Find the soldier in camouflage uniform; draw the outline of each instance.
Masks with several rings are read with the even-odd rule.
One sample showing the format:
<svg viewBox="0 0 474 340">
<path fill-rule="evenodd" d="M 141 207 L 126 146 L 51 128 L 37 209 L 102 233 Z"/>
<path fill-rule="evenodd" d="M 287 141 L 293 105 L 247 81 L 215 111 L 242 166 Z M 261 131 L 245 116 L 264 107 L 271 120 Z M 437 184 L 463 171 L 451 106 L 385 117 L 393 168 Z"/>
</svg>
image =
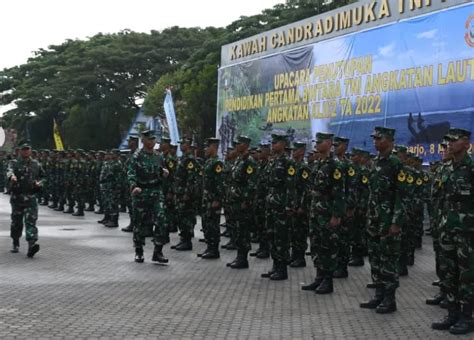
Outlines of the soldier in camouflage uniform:
<svg viewBox="0 0 474 340">
<path fill-rule="evenodd" d="M 220 257 L 219 251 L 220 231 L 219 227 L 220 223 L 220 216 L 224 194 L 224 173 L 223 175 L 224 166 L 223 162 L 218 159 L 217 155 L 220 140 L 215 138 L 209 138 L 207 142 L 206 155 L 207 159 L 203 171 L 203 205 L 204 209 L 202 217 L 202 224 L 207 247 L 204 253 L 197 255 L 205 259 L 215 259 Z"/>
<path fill-rule="evenodd" d="M 192 250 L 192 238 L 194 235 L 194 226 L 196 222 L 196 208 L 198 193 L 197 195 L 198 175 L 199 165 L 193 155 L 191 145 L 193 139 L 184 137 L 180 142 L 182 154 L 177 167 L 174 177 L 173 195 L 174 195 L 177 212 L 178 227 L 180 234 L 180 242 L 170 248 L 182 251 L 187 251 Z"/>
<path fill-rule="evenodd" d="M 135 262 L 141 263 L 144 262 L 143 249 L 145 245 L 145 227 L 147 214 L 151 215 L 155 228 L 153 240 L 155 246 L 153 254 L 152 261 L 163 263 L 167 263 L 168 259 L 164 257 L 162 249 L 167 240 L 168 233 L 162 222 L 163 201 L 162 198 L 162 179 L 168 175 L 168 171 L 164 167 L 162 158 L 154 149 L 156 142 L 156 138 L 151 130 L 142 131 L 142 136 L 143 148 L 134 153 L 128 167 L 128 177 L 132 198 L 134 221 L 134 227 L 133 238 L 135 250 Z"/>
<path fill-rule="evenodd" d="M 319 294 L 327 294 L 333 292 L 333 274 L 337 267 L 337 261 L 339 249 L 339 234 L 338 229 L 345 211 L 344 200 L 344 185 L 343 170 L 338 162 L 332 156 L 331 151 L 333 140 L 333 134 L 320 132 L 316 134 L 316 148 L 319 153 L 318 158 L 314 165 L 312 172 L 310 188 L 311 201 L 310 220 L 310 232 L 312 235 L 312 257 L 317 274 L 314 282 L 301 288 L 304 290 L 312 290 Z"/>
<path fill-rule="evenodd" d="M 297 268 L 306 266 L 305 253 L 308 245 L 307 241 L 309 229 L 309 212 L 303 203 L 302 199 L 309 188 L 311 169 L 304 161 L 304 157 L 306 149 L 306 143 L 298 142 L 293 143 L 294 150 L 293 153 L 293 159 L 296 171 L 295 178 L 291 183 L 293 184 L 290 190 L 288 207 L 289 206 L 292 212 L 291 225 L 290 224 L 291 232 L 291 258 L 290 267 Z"/>
<path fill-rule="evenodd" d="M 237 158 L 237 152 L 234 147 L 228 147 L 225 159 L 224 170 L 224 178 L 225 198 L 224 205 L 225 227 L 225 231 L 221 235 L 229 238 L 229 242 L 221 246 L 221 248 L 231 250 L 235 250 L 235 232 L 234 234 L 235 226 L 235 220 L 234 215 L 230 201 L 232 178 L 232 170 Z"/>
<path fill-rule="evenodd" d="M 369 193 L 369 171 L 367 166 L 367 162 L 370 157 L 370 152 L 357 148 L 352 148 L 352 166 L 354 167 L 355 173 L 353 180 L 353 183 L 356 206 L 354 216 L 354 224 L 349 230 L 349 234 L 351 253 L 349 266 L 364 266 L 364 261 L 363 257 L 366 252 L 366 244 L 365 240 L 367 215 L 367 209 Z"/>
<path fill-rule="evenodd" d="M 405 184 L 407 177 L 399 158 L 392 154 L 395 130 L 383 127 L 375 127 L 373 134 L 374 145 L 379 154 L 375 157 L 370 173 L 369 182 L 370 191 L 368 211 L 368 224 L 367 229 L 368 239 L 369 259 L 372 279 L 376 287 L 375 297 L 369 301 L 360 304 L 361 308 L 375 309 L 379 314 L 391 313 L 397 310 L 395 296 L 396 290 L 399 285 L 398 276 L 400 249 L 400 239 L 401 227 L 405 224 L 404 216 L 405 212 L 404 201 Z"/>
<path fill-rule="evenodd" d="M 20 157 L 10 162 L 8 166 L 7 174 L 7 178 L 11 186 L 11 196 L 10 201 L 12 208 L 11 236 L 13 240 L 13 244 L 12 253 L 18 253 L 20 244 L 19 243 L 22 234 L 23 224 L 25 224 L 26 236 L 26 240 L 29 246 L 27 256 L 31 258 L 39 251 L 40 247 L 37 242 L 38 238 L 38 230 L 36 226 L 36 222 L 38 217 L 38 210 L 37 195 L 41 188 L 43 183 L 44 173 L 39 162 L 31 158 L 31 145 L 26 141 L 21 146 Z"/>
<path fill-rule="evenodd" d="M 95 181 L 97 184 L 95 188 L 95 195 L 98 205 L 99 209 L 94 212 L 96 214 L 102 214 L 104 213 L 103 206 L 103 198 L 101 194 L 100 187 L 100 175 L 101 171 L 104 161 L 105 156 L 105 152 L 101 150 L 97 152 L 96 161 Z"/>
<path fill-rule="evenodd" d="M 86 196 L 87 192 L 87 164 L 85 158 L 85 151 L 81 149 L 77 149 L 75 153 L 75 160 L 72 164 L 71 184 L 73 187 L 73 197 L 77 208 L 76 212 L 72 213 L 72 216 L 84 216 L 84 212 Z"/>
<path fill-rule="evenodd" d="M 0 150 L 0 193 L 3 193 L 5 188 L 5 177 L 7 166 L 6 152 L 2 150 Z"/>
<path fill-rule="evenodd" d="M 474 194 L 474 162 L 469 153 L 471 132 L 463 129 L 451 128 L 446 136 L 449 140 L 448 149 L 452 159 L 446 163 L 446 171 L 441 179 L 441 185 L 445 195 L 439 229 L 441 250 L 440 266 L 444 272 L 441 282 L 441 288 L 446 292 L 448 303 L 448 314 L 442 321 L 431 324 L 433 329 L 442 330 L 448 329 L 453 334 L 466 334 L 473 331 L 472 312 L 474 301 Z"/>
<path fill-rule="evenodd" d="M 229 202 L 235 222 L 233 233 L 235 238 L 235 245 L 237 249 L 237 257 L 231 262 L 226 265 L 233 269 L 237 269 L 248 268 L 248 262 L 247 257 L 248 253 L 251 249 L 251 245 L 249 223 L 252 217 L 250 210 L 250 206 L 254 201 L 256 191 L 257 175 L 257 163 L 250 157 L 248 149 L 252 140 L 246 136 L 239 136 L 237 139 L 236 149 L 238 157 L 232 169 L 232 178 L 230 187 Z"/>
<path fill-rule="evenodd" d="M 75 168 L 77 161 L 74 157 L 75 153 L 73 150 L 68 150 L 65 161 L 64 176 L 65 198 L 64 200 L 67 205 L 67 208 L 65 207 L 63 212 L 71 214 L 74 213 L 74 200 L 73 196 L 74 184 L 74 176 Z"/>
<path fill-rule="evenodd" d="M 103 197 L 104 211 L 105 215 L 103 223 L 105 227 L 112 228 L 118 227 L 119 211 L 119 201 L 122 177 L 125 176 L 122 165 L 119 159 L 120 150 L 115 149 L 106 155 L 106 160 L 101 169 L 100 179 L 101 193 Z"/>
<path fill-rule="evenodd" d="M 132 200 L 128 184 L 128 178 L 124 183 L 124 192 L 125 200 L 128 210 L 130 222 L 129 225 L 121 229 L 124 232 L 133 232 L 133 221 L 132 204 Z M 123 165 L 124 165 L 125 173 L 128 171 L 128 167 L 131 160 L 134 154 L 138 148 L 139 142 L 138 137 L 130 136 L 128 139 L 128 148 L 131 150 L 126 160 Z"/>
<path fill-rule="evenodd" d="M 54 150 L 51 154 L 50 165 L 50 179 L 49 181 L 51 197 L 51 203 L 48 207 L 51 209 L 56 209 L 58 205 L 59 201 L 58 175 L 58 165 L 59 151 Z"/>
<path fill-rule="evenodd" d="M 47 206 L 49 203 L 51 188 L 52 179 L 51 168 L 51 164 L 50 155 L 48 150 L 42 150 L 39 154 L 39 158 L 38 160 L 44 172 L 45 176 L 40 196 L 38 202 L 39 205 Z"/>
</svg>

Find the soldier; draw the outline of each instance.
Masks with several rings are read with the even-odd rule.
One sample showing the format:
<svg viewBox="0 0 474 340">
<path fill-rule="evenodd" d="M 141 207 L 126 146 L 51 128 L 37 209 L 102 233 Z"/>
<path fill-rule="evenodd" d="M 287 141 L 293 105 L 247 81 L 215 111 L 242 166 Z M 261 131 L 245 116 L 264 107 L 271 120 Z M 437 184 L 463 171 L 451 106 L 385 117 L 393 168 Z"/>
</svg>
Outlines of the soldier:
<svg viewBox="0 0 474 340">
<path fill-rule="evenodd" d="M 64 201 L 67 206 L 62 212 L 70 214 L 74 213 L 74 200 L 73 196 L 74 184 L 74 174 L 77 161 L 74 158 L 75 153 L 74 150 L 68 150 L 65 161 L 64 177 L 65 197 Z"/>
<path fill-rule="evenodd" d="M 75 161 L 72 163 L 73 167 L 71 176 L 71 184 L 73 187 L 73 197 L 77 204 L 76 206 L 77 208 L 76 212 L 72 213 L 72 216 L 84 216 L 84 212 L 86 196 L 87 188 L 87 164 L 85 160 L 85 151 L 81 149 L 77 149 L 75 153 Z"/>
<path fill-rule="evenodd" d="M 5 175 L 7 166 L 6 153 L 4 150 L 0 150 L 0 192 L 3 193 L 5 188 Z"/>
<path fill-rule="evenodd" d="M 368 239 L 369 258 L 372 279 L 376 287 L 375 297 L 369 301 L 360 304 L 361 308 L 375 309 L 379 314 L 391 313 L 397 310 L 395 296 L 396 290 L 399 285 L 398 276 L 400 249 L 400 237 L 401 227 L 404 223 L 404 210 L 403 199 L 404 187 L 407 176 L 399 159 L 392 154 L 395 130 L 383 127 L 375 127 L 373 134 L 374 145 L 378 153 L 374 160 L 370 173 L 369 182 L 370 192 L 368 210 L 368 225 L 367 229 Z"/>
<path fill-rule="evenodd" d="M 444 200 L 439 229 L 440 235 L 439 239 L 441 247 L 440 265 L 445 273 L 441 279 L 441 287 L 446 294 L 448 302 L 448 314 L 442 321 L 432 323 L 432 328 L 438 330 L 448 330 L 453 334 L 466 334 L 473 331 L 472 314 L 472 309 L 474 301 L 474 251 L 473 247 L 474 237 L 474 162 L 468 154 L 471 132 L 463 129 L 451 128 L 448 133 L 447 137 L 449 141 L 448 150 L 452 158 L 446 164 L 447 169 L 440 182 L 444 192 Z"/>
<path fill-rule="evenodd" d="M 332 156 L 331 151 L 333 140 L 333 134 L 320 132 L 316 134 L 316 148 L 318 152 L 318 161 L 316 161 L 312 170 L 311 182 L 310 187 L 311 191 L 310 232 L 312 235 L 312 256 L 317 275 L 313 283 L 302 287 L 303 290 L 312 290 L 319 294 L 327 294 L 333 292 L 333 274 L 337 267 L 337 261 L 339 249 L 339 233 L 337 229 L 341 223 L 341 219 L 344 214 L 344 194 L 343 171 L 339 163 Z"/>
<path fill-rule="evenodd" d="M 235 245 L 237 249 L 237 257 L 231 262 L 226 265 L 233 269 L 239 269 L 248 268 L 248 264 L 247 255 L 251 248 L 249 222 L 252 217 L 250 211 L 250 207 L 255 197 L 257 174 L 257 166 L 255 162 L 250 156 L 248 150 L 252 140 L 246 136 L 239 136 L 237 140 L 236 149 L 238 157 L 232 169 L 232 178 L 230 188 L 229 202 L 235 222 L 233 233 L 235 238 Z"/>
<path fill-rule="evenodd" d="M 225 159 L 224 175 L 225 201 L 224 206 L 225 226 L 226 230 L 220 235 L 230 238 L 227 244 L 222 245 L 221 248 L 229 250 L 235 250 L 235 220 L 233 211 L 230 203 L 232 178 L 232 170 L 237 159 L 237 152 L 234 147 L 228 147 Z M 233 143 L 236 145 L 236 142 Z"/>
<path fill-rule="evenodd" d="M 173 193 L 176 203 L 178 227 L 180 234 L 180 242 L 170 248 L 180 251 L 187 251 L 192 250 L 192 242 L 191 240 L 194 235 L 194 226 L 196 222 L 196 201 L 198 196 L 196 191 L 199 173 L 198 172 L 199 165 L 193 155 L 191 146 L 192 142 L 192 138 L 184 137 L 179 143 L 183 154 L 180 159 L 174 177 Z"/>
<path fill-rule="evenodd" d="M 219 144 L 220 140 L 215 138 L 209 138 L 207 142 L 208 145 L 205 151 L 207 159 L 203 171 L 203 206 L 204 210 L 202 218 L 202 224 L 204 232 L 204 236 L 207 244 L 207 248 L 204 253 L 197 255 L 205 259 L 215 259 L 220 257 L 219 251 L 220 231 L 219 227 L 220 223 L 220 216 L 224 194 L 224 185 L 223 187 L 224 178 L 223 174 L 224 166 L 223 162 L 217 158 Z"/>
<path fill-rule="evenodd" d="M 13 240 L 13 244 L 12 253 L 18 253 L 20 244 L 19 241 L 22 235 L 23 223 L 25 223 L 26 237 L 28 244 L 28 249 L 27 256 L 31 258 L 40 250 L 40 246 L 37 242 L 38 238 L 38 230 L 36 226 L 36 222 L 38 217 L 38 207 L 37 196 L 43 184 L 44 173 L 38 161 L 31 159 L 31 146 L 27 140 L 21 146 L 20 157 L 10 162 L 8 166 L 7 174 L 7 178 L 11 186 L 11 196 L 10 201 L 12 208 L 11 236 Z"/>
<path fill-rule="evenodd" d="M 143 248 L 145 245 L 145 227 L 147 214 L 151 214 L 153 222 L 156 226 L 153 239 L 155 245 L 153 254 L 152 261 L 162 263 L 167 263 L 168 259 L 164 257 L 162 250 L 167 238 L 167 233 L 162 222 L 162 212 L 163 206 L 161 189 L 163 177 L 167 176 L 168 172 L 163 166 L 163 159 L 154 149 L 156 142 L 156 138 L 152 131 L 147 130 L 142 132 L 142 136 L 143 148 L 134 153 L 128 167 L 128 178 L 132 197 L 134 229 L 133 236 L 135 251 L 135 262 L 141 263 L 144 262 L 144 256 Z"/>
<path fill-rule="evenodd" d="M 294 215 L 292 219 L 291 230 L 291 257 L 290 268 L 306 267 L 305 254 L 307 247 L 307 241 L 309 229 L 309 212 L 302 200 L 309 187 L 311 170 L 308 165 L 304 163 L 304 157 L 306 149 L 306 143 L 296 142 L 294 144 L 293 160 L 295 164 L 296 173 L 292 193 L 289 198 L 290 202 L 289 206 Z"/>
<path fill-rule="evenodd" d="M 121 179 L 124 175 L 122 165 L 119 159 L 120 152 L 118 149 L 114 149 L 106 156 L 106 160 L 102 167 L 100 177 L 101 190 L 103 197 L 104 211 L 105 215 L 103 223 L 105 227 L 112 228 L 118 228 L 119 210 L 119 199 L 121 187 Z"/>
<path fill-rule="evenodd" d="M 124 194 L 126 203 L 128 210 L 130 222 L 129 225 L 121 229 L 124 232 L 133 232 L 133 222 L 132 203 L 132 199 L 130 193 L 128 183 L 128 179 L 124 184 Z M 124 163 L 125 174 L 128 170 L 128 166 L 134 154 L 138 148 L 139 142 L 138 137 L 133 136 L 129 136 L 128 141 L 128 148 L 130 149 L 130 153 Z"/>
</svg>

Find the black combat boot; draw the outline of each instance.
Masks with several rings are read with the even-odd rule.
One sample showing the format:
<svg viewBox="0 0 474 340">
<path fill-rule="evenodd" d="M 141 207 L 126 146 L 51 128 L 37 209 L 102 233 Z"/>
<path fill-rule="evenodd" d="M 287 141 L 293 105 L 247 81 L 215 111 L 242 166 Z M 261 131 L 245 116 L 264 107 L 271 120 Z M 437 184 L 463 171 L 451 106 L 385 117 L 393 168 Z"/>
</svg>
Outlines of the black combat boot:
<svg viewBox="0 0 474 340">
<path fill-rule="evenodd" d="M 104 224 L 105 227 L 110 228 L 115 228 L 119 227 L 118 222 L 118 215 L 113 215 L 115 216 L 111 216 L 109 220 L 105 223 Z"/>
<path fill-rule="evenodd" d="M 348 273 L 347 267 L 343 268 L 342 268 L 335 271 L 333 275 L 334 278 L 347 278 L 349 276 Z"/>
<path fill-rule="evenodd" d="M 102 224 L 104 224 L 108 222 L 111 218 L 108 214 L 105 214 L 102 220 L 98 220 L 97 223 Z"/>
<path fill-rule="evenodd" d="M 369 309 L 374 309 L 383 301 L 384 297 L 384 288 L 382 287 L 377 287 L 376 289 L 374 298 L 366 302 L 360 303 L 360 308 Z"/>
<path fill-rule="evenodd" d="M 237 257 L 233 263 L 231 263 L 230 268 L 235 269 L 244 269 L 249 268 L 249 266 L 247 258 L 247 252 L 245 251 L 238 251 L 238 253 Z"/>
<path fill-rule="evenodd" d="M 74 209 L 73 206 L 69 205 L 66 210 L 63 211 L 63 213 L 70 214 L 74 213 Z"/>
<path fill-rule="evenodd" d="M 220 254 L 218 250 L 218 246 L 214 247 L 208 247 L 204 253 L 202 253 L 200 257 L 204 259 L 218 259 L 220 256 Z"/>
<path fill-rule="evenodd" d="M 311 283 L 307 285 L 301 286 L 302 290 L 313 291 L 315 291 L 321 283 L 323 281 L 324 275 L 324 271 L 320 269 L 317 268 L 317 274 L 315 280 Z"/>
<path fill-rule="evenodd" d="M 388 292 L 385 293 L 384 298 L 380 304 L 376 307 L 376 313 L 382 314 L 386 314 L 395 312 L 397 309 L 395 295 L 395 290 L 392 291 L 387 293 Z"/>
<path fill-rule="evenodd" d="M 32 258 L 33 258 L 36 253 L 40 250 L 40 245 L 38 244 L 34 241 L 29 241 L 28 251 L 27 253 L 27 257 Z"/>
<path fill-rule="evenodd" d="M 142 263 L 144 262 L 143 249 L 142 247 L 136 247 L 135 250 L 135 257 L 134 261 L 138 263 Z"/>
<path fill-rule="evenodd" d="M 272 267 L 273 268 L 269 271 L 261 274 L 261 277 L 264 278 L 270 278 L 272 274 L 276 272 L 277 268 L 277 262 L 274 261 Z"/>
<path fill-rule="evenodd" d="M 133 232 L 133 226 L 131 222 L 128 226 L 121 229 L 124 232 Z"/>
<path fill-rule="evenodd" d="M 304 250 L 303 252 L 299 252 L 295 253 L 293 259 L 289 265 L 290 267 L 295 268 L 299 268 L 306 267 L 306 263 L 304 255 Z"/>
<path fill-rule="evenodd" d="M 433 287 L 434 286 L 439 287 L 440 285 L 440 280 L 439 279 L 432 282 Z"/>
<path fill-rule="evenodd" d="M 316 294 L 328 294 L 333 292 L 333 273 L 331 272 L 325 271 L 324 277 L 321 283 L 315 291 Z"/>
<path fill-rule="evenodd" d="M 374 289 L 378 287 L 383 287 L 383 284 L 372 282 L 370 282 L 366 284 L 366 286 L 367 288 Z"/>
<path fill-rule="evenodd" d="M 76 212 L 73 213 L 72 216 L 84 216 L 84 211 L 82 207 L 79 207 Z"/>
<path fill-rule="evenodd" d="M 39 204 L 39 205 L 44 206 L 48 205 L 48 200 L 44 198 L 43 198 Z"/>
<path fill-rule="evenodd" d="M 456 323 L 449 328 L 449 332 L 452 334 L 458 335 L 467 334 L 473 331 L 472 310 L 472 305 L 470 304 L 464 304 L 461 306 L 462 310 L 460 316 Z"/>
<path fill-rule="evenodd" d="M 58 205 L 59 204 L 55 201 L 53 201 L 52 204 L 51 204 L 47 207 L 51 209 L 56 209 Z"/>
<path fill-rule="evenodd" d="M 153 262 L 164 263 L 168 263 L 168 259 L 163 255 L 162 250 L 163 246 L 161 245 L 155 245 L 153 254 L 152 259 Z"/>
<path fill-rule="evenodd" d="M 444 300 L 446 296 L 447 295 L 442 292 L 440 292 L 437 294 L 432 298 L 430 298 L 426 299 L 426 304 L 429 305 L 438 305 Z"/>
<path fill-rule="evenodd" d="M 364 261 L 363 257 L 359 256 L 353 256 L 350 260 L 348 264 L 348 266 L 353 266 L 355 267 L 364 266 Z"/>
<path fill-rule="evenodd" d="M 270 280 L 284 280 L 288 279 L 287 266 L 288 265 L 284 262 L 278 262 L 278 264 L 276 267 L 276 271 L 270 275 Z"/>
<path fill-rule="evenodd" d="M 178 251 L 188 251 L 192 250 L 192 244 L 191 240 L 182 240 L 174 249 Z"/>
<path fill-rule="evenodd" d="M 453 304 L 449 304 L 448 311 L 448 315 L 446 316 L 441 320 L 437 322 L 433 322 L 431 326 L 432 329 L 439 330 L 446 330 L 450 329 L 450 327 L 456 324 L 460 318 L 461 317 L 459 308 L 457 305 Z"/>
<path fill-rule="evenodd" d="M 127 210 L 126 205 L 121 205 L 120 208 L 120 212 L 125 213 L 126 213 Z"/>
<path fill-rule="evenodd" d="M 270 257 L 270 252 L 268 246 L 263 246 L 265 247 L 260 247 L 260 251 L 258 253 L 257 251 L 256 257 L 260 259 L 266 259 Z"/>
<path fill-rule="evenodd" d="M 60 212 L 64 211 L 64 204 L 60 204 L 62 203 L 58 204 L 57 208 L 53 209 L 56 211 L 59 211 Z"/>
<path fill-rule="evenodd" d="M 446 296 L 440 303 L 439 306 L 440 307 L 443 309 L 448 309 L 450 304 Z"/>
<path fill-rule="evenodd" d="M 100 205 L 98 210 L 93 213 L 97 214 L 104 214 L 103 206 L 102 208 Z"/>
<path fill-rule="evenodd" d="M 410 252 L 412 253 L 408 254 L 407 261 L 407 265 L 409 266 L 413 266 L 415 261 L 415 257 L 414 252 Z"/>
<path fill-rule="evenodd" d="M 19 243 L 19 239 L 15 239 L 13 240 L 12 249 L 9 251 L 12 253 L 17 253 L 19 252 L 19 248 L 20 244 Z"/>
<path fill-rule="evenodd" d="M 94 204 L 90 203 L 89 203 L 88 207 L 84 210 L 88 212 L 93 212 L 95 211 L 94 206 Z"/>
</svg>

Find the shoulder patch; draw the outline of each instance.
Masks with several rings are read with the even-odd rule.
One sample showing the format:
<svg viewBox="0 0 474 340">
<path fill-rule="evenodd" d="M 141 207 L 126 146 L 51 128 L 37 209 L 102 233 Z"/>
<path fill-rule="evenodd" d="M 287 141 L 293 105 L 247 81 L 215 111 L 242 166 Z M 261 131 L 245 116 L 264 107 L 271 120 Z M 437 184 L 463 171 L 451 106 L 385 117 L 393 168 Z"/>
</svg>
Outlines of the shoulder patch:
<svg viewBox="0 0 474 340">
<path fill-rule="evenodd" d="M 364 175 L 362 178 L 362 182 L 363 184 L 367 184 L 368 183 L 368 179 L 367 176 Z"/>
<path fill-rule="evenodd" d="M 248 165 L 246 169 L 246 173 L 250 175 L 251 174 L 255 171 L 254 170 L 252 166 L 250 165 Z"/>
<path fill-rule="evenodd" d="M 416 185 L 420 186 L 421 185 L 423 184 L 423 180 L 420 178 L 419 177 L 416 181 Z"/>
<path fill-rule="evenodd" d="M 309 174 L 307 170 L 303 170 L 302 174 L 302 178 L 305 179 L 307 179 L 309 176 Z"/>
<path fill-rule="evenodd" d="M 194 163 L 191 161 L 189 161 L 187 165 L 187 169 L 191 170 L 194 169 Z"/>
<path fill-rule="evenodd" d="M 169 166 L 167 167 L 171 169 L 174 168 L 174 162 L 170 160 L 171 161 L 168 161 L 167 165 Z"/>
<path fill-rule="evenodd" d="M 337 180 L 341 179 L 342 175 L 340 171 L 338 170 L 340 169 L 336 169 L 333 174 L 333 178 L 336 180 Z"/>
<path fill-rule="evenodd" d="M 292 166 L 291 165 L 288 169 L 288 175 L 293 176 L 294 176 L 296 171 L 294 167 Z"/>
<path fill-rule="evenodd" d="M 426 174 L 423 179 L 425 181 L 423 182 L 428 182 L 429 180 L 429 178 Z"/>
<path fill-rule="evenodd" d="M 221 173 L 223 169 L 221 165 L 222 164 L 217 164 L 217 166 L 215 168 L 215 172 L 217 173 Z"/>
<path fill-rule="evenodd" d="M 408 176 L 406 179 L 407 183 L 412 184 L 414 180 L 413 176 L 409 175 Z"/>
</svg>

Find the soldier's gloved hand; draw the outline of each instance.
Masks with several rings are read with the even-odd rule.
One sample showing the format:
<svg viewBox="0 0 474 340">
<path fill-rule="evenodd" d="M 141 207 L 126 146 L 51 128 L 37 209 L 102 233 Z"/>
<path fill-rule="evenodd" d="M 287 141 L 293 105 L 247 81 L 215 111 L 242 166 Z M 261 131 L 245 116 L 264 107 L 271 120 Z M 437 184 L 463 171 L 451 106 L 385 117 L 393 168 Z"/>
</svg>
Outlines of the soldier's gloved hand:
<svg viewBox="0 0 474 340">
<path fill-rule="evenodd" d="M 390 227 L 389 231 L 389 235 L 392 236 L 396 236 L 400 234 L 401 230 L 400 226 L 396 225 L 397 224 L 392 224 Z"/>
<path fill-rule="evenodd" d="M 341 218 L 333 216 L 332 218 L 331 216 L 331 219 L 329 223 L 330 227 L 334 228 L 341 224 Z"/>
<path fill-rule="evenodd" d="M 136 196 L 140 194 L 141 194 L 142 190 L 141 188 L 137 187 L 135 187 L 132 191 L 132 193 L 131 191 L 132 196 Z"/>
<path fill-rule="evenodd" d="M 16 183 L 17 181 L 17 177 L 14 175 L 13 174 L 10 178 L 10 180 L 12 183 Z"/>
</svg>

